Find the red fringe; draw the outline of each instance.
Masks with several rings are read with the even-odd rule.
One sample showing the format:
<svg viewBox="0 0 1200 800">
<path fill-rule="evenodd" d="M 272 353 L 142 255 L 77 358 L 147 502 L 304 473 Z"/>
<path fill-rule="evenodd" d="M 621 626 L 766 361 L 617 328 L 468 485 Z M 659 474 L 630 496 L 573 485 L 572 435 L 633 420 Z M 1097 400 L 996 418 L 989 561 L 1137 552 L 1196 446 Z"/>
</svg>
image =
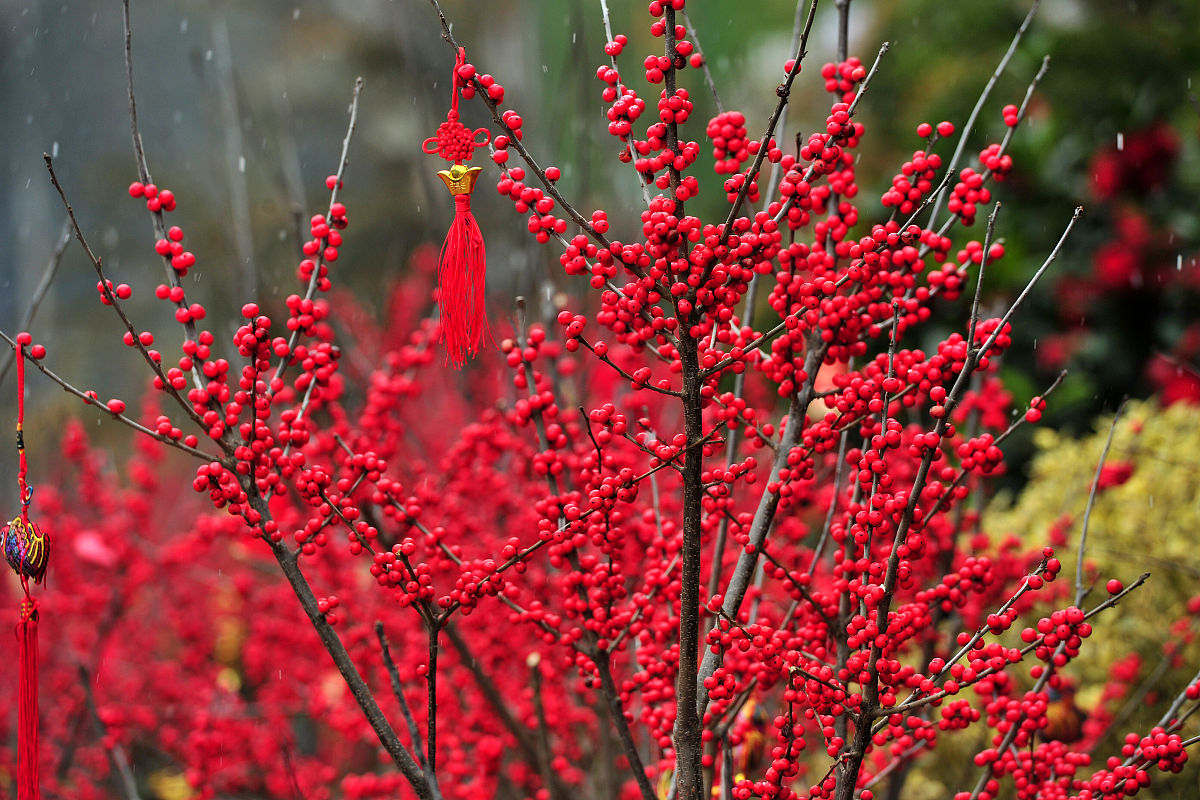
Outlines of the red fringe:
<svg viewBox="0 0 1200 800">
<path fill-rule="evenodd" d="M 18 722 L 19 726 L 18 800 L 40 800 L 38 752 L 38 668 L 37 611 L 32 609 L 27 613 L 23 607 L 21 620 L 16 628 L 19 642 L 19 691 Z"/>
<path fill-rule="evenodd" d="M 439 305 L 441 321 L 441 337 L 445 344 L 449 361 L 457 368 L 461 368 L 466 359 L 477 354 L 485 336 L 490 337 L 486 315 L 485 300 L 486 257 L 482 234 L 471 212 L 469 194 L 455 195 L 456 214 L 441 251 L 439 274 Z"/>
</svg>

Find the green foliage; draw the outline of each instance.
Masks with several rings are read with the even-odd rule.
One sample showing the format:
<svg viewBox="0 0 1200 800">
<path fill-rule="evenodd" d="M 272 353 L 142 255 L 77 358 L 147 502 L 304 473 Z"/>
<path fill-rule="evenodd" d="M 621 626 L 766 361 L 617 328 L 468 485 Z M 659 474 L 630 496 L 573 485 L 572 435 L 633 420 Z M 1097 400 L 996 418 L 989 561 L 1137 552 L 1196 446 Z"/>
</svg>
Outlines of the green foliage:
<svg viewBox="0 0 1200 800">
<path fill-rule="evenodd" d="M 1167 654 L 1170 660 L 1150 692 L 1164 702 L 1184 687 L 1192 674 L 1183 664 L 1195 664 L 1199 649 L 1193 641 L 1196 619 L 1194 598 L 1200 590 L 1200 551 L 1195 544 L 1200 526 L 1200 406 L 1182 403 L 1163 408 L 1153 401 L 1129 402 L 1118 423 L 1090 518 L 1086 547 L 1084 585 L 1091 589 L 1083 605 L 1091 608 L 1105 597 L 1105 582 L 1114 577 L 1128 584 L 1147 571 L 1151 579 L 1116 608 L 1095 619 L 1094 632 L 1077 661 L 1066 670 L 1082 687 L 1077 702 L 1083 710 L 1094 712 L 1118 659 L 1134 651 L 1143 658 L 1130 690 L 1137 692 Z M 1028 484 L 1018 497 L 1000 498 L 984 514 L 984 528 L 996 536 L 1015 534 L 1030 543 L 1052 543 L 1065 566 L 1061 581 L 1073 581 L 1084 514 L 1097 465 L 1111 426 L 1111 417 L 1096 420 L 1094 433 L 1079 439 L 1048 429 L 1039 429 L 1034 438 L 1037 449 Z M 1158 720 L 1147 698 L 1114 733 L 1118 737 L 1129 731 L 1144 732 Z M 1119 739 L 1108 737 L 1095 752 L 1102 757 L 1119 746 Z M 1118 713 L 1123 699 L 1108 703 L 1107 712 Z"/>
</svg>

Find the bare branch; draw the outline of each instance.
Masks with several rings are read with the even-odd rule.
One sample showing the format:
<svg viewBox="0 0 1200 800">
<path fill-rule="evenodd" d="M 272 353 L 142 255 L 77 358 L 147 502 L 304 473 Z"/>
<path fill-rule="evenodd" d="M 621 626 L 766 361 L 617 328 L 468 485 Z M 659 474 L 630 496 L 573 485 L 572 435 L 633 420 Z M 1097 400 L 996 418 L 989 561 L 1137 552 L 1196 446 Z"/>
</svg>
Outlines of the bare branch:
<svg viewBox="0 0 1200 800">
<path fill-rule="evenodd" d="M 1014 36 L 1007 50 L 986 84 L 960 133 L 958 143 L 947 167 L 948 171 L 956 171 L 970 134 L 983 107 L 990 96 L 991 92 L 1011 60 L 1030 25 L 1040 5 L 1040 0 L 1034 0 L 1029 11 Z M 946 200 L 947 189 L 943 188 L 939 193 L 932 212 L 928 227 L 933 229 L 941 206 Z"/>
<path fill-rule="evenodd" d="M 17 329 L 23 331 L 28 330 L 37 311 L 55 277 L 65 251 L 70 241 L 73 228 L 69 215 L 63 222 L 58 239 L 44 268 L 42 277 L 36 287 L 20 323 Z M 0 384 L 4 380 L 15 359 L 15 350 L 13 355 L 6 353 L 0 365 Z"/>
<path fill-rule="evenodd" d="M 1084 560 L 1091 517 L 1098 491 L 1103 468 L 1111 447 L 1121 415 L 1128 399 L 1122 401 L 1113 417 L 1107 438 L 1096 468 L 1095 474 L 1090 489 L 1082 524 L 1077 559 L 1075 582 L 1075 596 L 1074 605 L 1079 606 L 1088 592 L 1084 584 Z"/>
</svg>

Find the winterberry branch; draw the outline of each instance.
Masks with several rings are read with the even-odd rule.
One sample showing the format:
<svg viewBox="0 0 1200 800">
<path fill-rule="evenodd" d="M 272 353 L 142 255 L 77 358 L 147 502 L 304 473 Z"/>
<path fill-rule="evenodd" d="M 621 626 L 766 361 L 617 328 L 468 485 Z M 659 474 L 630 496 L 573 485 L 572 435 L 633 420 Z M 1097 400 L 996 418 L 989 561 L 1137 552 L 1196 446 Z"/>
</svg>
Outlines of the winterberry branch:
<svg viewBox="0 0 1200 800">
<path fill-rule="evenodd" d="M 593 344 L 580 335 L 574 338 L 581 344 L 595 355 L 598 360 L 607 365 L 632 384 L 659 394 L 673 397 L 682 398 L 684 394 L 679 391 L 665 388 L 640 381 L 618 365 L 606 354 L 597 353 Z"/>
<path fill-rule="evenodd" d="M 966 469 L 962 469 L 948 485 L 947 489 L 926 517 L 926 521 L 940 513 L 948 510 L 954 494 L 953 490 L 964 484 L 972 472 Z M 1004 442 L 1016 430 L 1030 421 L 1025 415 L 1020 415 L 1011 422 L 1004 431 L 994 437 L 993 443 L 998 446 Z M 1038 397 L 1044 399 L 1050 397 L 1059 387 L 1068 374 L 1066 370 L 1061 370 L 1053 381 Z"/>
<path fill-rule="evenodd" d="M 355 80 L 348 112 L 349 120 L 341 151 L 330 194 L 329 208 L 326 215 L 327 219 L 332 218 L 333 208 L 338 202 L 339 192 L 342 186 L 344 173 L 349 160 L 349 148 L 357 124 L 358 102 L 364 83 L 363 79 L 360 75 Z M 316 291 L 325 257 L 323 249 L 319 249 L 314 261 L 315 265 L 305 291 L 304 300 L 310 300 Z M 282 379 L 290 360 L 290 355 L 281 358 L 269 385 L 276 385 L 275 381 Z M 290 333 L 287 342 L 287 353 L 293 353 L 302 330 L 298 327 Z M 275 392 L 269 389 L 271 396 Z"/>
<path fill-rule="evenodd" d="M 810 574 L 814 574 L 823 554 L 824 547 L 829 538 L 833 520 L 837 512 L 839 498 L 841 494 L 841 484 L 843 479 L 849 435 L 849 425 L 839 433 L 839 445 L 836 466 L 834 472 L 834 481 L 830 501 L 818 539 L 813 549 L 813 556 L 808 570 Z"/>
<path fill-rule="evenodd" d="M 1002 204 L 997 200 L 988 218 L 982 249 L 982 254 L 977 276 L 976 286 L 970 313 L 966 340 L 969 346 L 974 342 L 975 332 L 979 319 L 979 312 L 984 276 L 990 257 L 990 248 L 994 233 L 996 219 Z"/>
<path fill-rule="evenodd" d="M 643 800 L 657 800 L 657 795 L 646 774 L 645 767 L 625 715 L 625 710 L 611 672 L 611 656 L 609 651 L 601 651 L 592 659 L 600 679 L 602 692 L 608 705 L 609 714 L 629 763 L 629 769 L 633 774 Z"/>
<path fill-rule="evenodd" d="M 139 127 L 135 94 L 132 54 L 132 26 L 129 0 L 122 0 L 126 85 L 131 131 L 136 167 L 141 185 L 148 185 L 152 183 Z M 168 285 L 180 293 L 176 305 L 178 309 L 187 309 L 188 306 L 179 275 L 172 265 L 172 260 L 169 254 L 162 257 Z M 153 230 L 156 242 L 167 240 L 167 231 L 162 210 L 150 210 Z M 182 324 L 186 341 L 199 341 L 195 321 L 189 316 Z M 198 389 L 203 388 L 202 376 L 198 367 L 194 363 L 191 372 L 194 386 Z"/>
<path fill-rule="evenodd" d="M 758 335 L 754 341 L 742 348 L 739 356 L 730 355 L 711 367 L 701 370 L 699 378 L 704 380 L 721 371 L 729 366 L 742 360 L 746 354 L 760 349 L 771 342 L 786 330 L 791 330 L 800 325 L 800 319 L 797 315 L 793 314 L 786 317 L 769 330 Z"/>
<path fill-rule="evenodd" d="M 1038 9 L 1041 0 L 1033 0 L 1031 7 L 1014 36 L 1007 50 L 987 82 L 961 131 L 958 142 L 947 168 L 948 172 L 956 170 L 963 153 L 969 135 L 973 130 L 978 117 L 990 94 L 1016 52 Z M 934 228 L 941 205 L 945 202 L 947 190 L 943 189 L 938 195 L 927 227 Z"/>
<path fill-rule="evenodd" d="M 990 630 L 990 626 L 985 624 L 980 626 L 956 652 L 945 660 L 945 666 L 929 679 L 935 684 L 939 684 L 950 672 L 952 667 L 975 648 L 978 643 Z M 1039 578 L 1045 572 L 1049 559 L 1044 557 L 1036 569 L 1023 579 L 1017 590 L 994 612 L 994 616 L 1001 617 L 1009 611 L 1022 596 L 1030 591 L 1035 591 L 1030 579 Z M 914 690 L 904 702 L 886 711 L 890 713 L 899 713 L 917 706 L 914 702 L 927 694 L 918 688 Z M 882 720 L 872 733 L 877 733 L 887 725 Z"/>
<path fill-rule="evenodd" d="M 900 545 L 904 542 L 915 517 L 918 500 L 925 486 L 936 448 L 927 448 L 919 465 L 909 493 L 909 498 L 897 527 L 882 586 L 883 594 L 875 610 L 875 623 L 879 630 L 886 630 L 888 617 L 896 589 L 900 559 Z M 1032 290 L 1044 272 L 1054 260 L 1082 211 L 1081 206 L 1076 211 L 1059 241 L 1045 262 L 1030 280 L 981 348 L 969 351 L 966 362 L 957 377 L 944 404 L 945 413 L 938 418 L 933 433 L 939 441 L 943 438 L 949 413 L 958 403 L 967 386 L 967 382 L 1017 309 Z M 848 741 L 842 752 L 848 756 L 839 771 L 837 800 L 850 800 L 861 766 L 871 739 L 870 725 L 862 725 L 857 728 L 852 742 Z M 865 682 L 862 712 L 868 717 L 876 713 L 878 706 L 879 677 L 877 665 L 882 652 L 877 642 L 872 642 L 867 670 L 869 679 Z"/>
<path fill-rule="evenodd" d="M 674 466 L 676 461 L 690 451 L 709 443 L 724 426 L 725 420 L 711 430 L 699 441 L 681 448 L 669 457 L 663 460 L 657 465 L 634 477 L 630 481 L 631 485 L 635 485 L 664 469 Z M 546 545 L 552 543 L 554 534 L 550 534 L 546 538 L 542 538 L 517 553 L 500 564 L 491 573 L 481 578 L 480 584 L 492 575 L 502 573 L 528 558 L 531 554 Z M 438 625 L 444 626 L 447 619 L 462 605 L 455 600 L 440 613 Z M 598 511 L 589 508 L 581 511 L 576 521 L 583 521 Z M 553 533 L 565 533 L 573 523 L 564 523 Z"/>
<path fill-rule="evenodd" d="M 812 596 L 806 587 L 794 577 L 789 569 L 770 553 L 769 549 L 764 545 L 761 550 L 761 554 L 764 560 L 776 567 L 784 577 L 785 581 L 789 584 L 803 597 L 816 613 L 829 628 L 834 628 L 834 621 L 827 616 L 823 609 Z"/>
<path fill-rule="evenodd" d="M 1083 211 L 1083 206 L 1078 206 L 1056 244 L 1047 258 L 1011 304 L 999 323 L 982 346 L 974 351 L 972 359 L 977 365 L 980 355 L 989 352 L 995 341 L 1027 298 L 1051 264 L 1056 260 L 1062 248 Z M 951 409 L 951 405 L 947 405 L 947 410 Z"/>
<path fill-rule="evenodd" d="M 531 765 L 537 765 L 539 761 L 538 747 L 529 735 L 529 731 L 516 717 L 508 706 L 504 695 L 489 676 L 483 670 L 477 657 L 461 634 L 453 624 L 447 624 L 444 629 L 448 640 L 455 649 L 461 664 L 466 667 L 484 698 L 495 713 L 502 725 L 513 737 L 526 762 Z M 550 778 L 552 782 L 546 789 L 559 797 L 571 796 L 571 790 L 563 785 L 557 773 L 552 772 Z"/>
<path fill-rule="evenodd" d="M 427 703 L 426 738 L 427 752 L 426 759 L 430 775 L 436 775 L 437 753 L 436 746 L 438 706 L 437 699 L 437 666 L 439 650 L 438 640 L 440 629 L 436 624 L 427 625 L 428 642 L 428 652 L 426 677 L 427 689 Z M 429 616 L 433 620 L 433 612 L 429 611 Z"/>
<path fill-rule="evenodd" d="M 635 159 L 630 159 L 630 164 L 634 167 L 636 178 L 646 206 L 651 205 L 650 185 L 639 172 L 636 172 L 636 163 Z M 611 25 L 607 0 L 600 0 L 602 18 L 606 36 L 608 42 L 615 41 Z M 617 70 L 618 78 L 616 85 L 617 97 L 623 97 L 625 92 L 625 84 L 619 77 L 619 70 Z M 616 55 L 611 55 L 610 60 L 612 68 L 617 71 Z"/>
<path fill-rule="evenodd" d="M 1128 697 L 1121 709 L 1113 717 L 1104 730 L 1092 743 L 1086 752 L 1091 755 L 1115 732 L 1123 727 L 1125 723 L 1138 709 L 1142 707 L 1146 697 L 1161 680 L 1171 668 L 1172 655 L 1168 652 L 1164 652 L 1155 668 L 1132 695 Z"/>
<path fill-rule="evenodd" d="M 107 304 L 111 306 L 124 325 L 132 343 L 162 384 L 162 389 L 173 398 L 193 421 L 204 430 L 203 421 L 191 402 L 182 397 L 163 371 L 160 362 L 153 358 L 121 306 L 120 302 L 104 272 L 101 261 L 92 250 L 78 223 L 77 219 L 54 170 L 52 156 L 44 153 L 43 158 L 51 180 L 68 215 L 76 237 L 83 249 L 99 278 L 98 287 Z M 229 450 L 228 444 L 221 442 L 223 449 Z"/>
<path fill-rule="evenodd" d="M 371 690 L 362 677 L 340 638 L 319 608 L 317 599 L 299 566 L 296 556 L 281 543 L 266 539 L 273 555 L 325 648 L 329 653 L 350 691 L 382 745 L 421 800 L 438 800 L 439 796 L 431 776 L 427 777 L 400 740 L 380 708 Z M 270 512 L 263 497 L 255 495 L 250 501 L 265 521 L 270 518 Z"/>
<path fill-rule="evenodd" d="M 28 362 L 67 392 L 82 400 L 87 405 L 93 405 L 116 420 L 164 444 L 180 450 L 207 462 L 220 461 L 222 457 L 214 454 L 208 453 L 145 427 L 123 413 L 114 410 L 98 400 L 94 393 L 88 393 L 77 388 L 48 368 L 39 360 L 28 358 Z M 16 342 L 0 329 L 0 336 L 14 351 L 18 348 Z"/>
<path fill-rule="evenodd" d="M 816 375 L 828 347 L 817 337 L 810 337 L 804 368 L 809 377 L 800 393 L 791 399 L 785 425 L 767 484 L 760 497 L 749 531 L 748 544 L 739 555 L 738 561 L 725 587 L 722 609 L 728 616 L 736 617 L 757 566 L 758 553 L 773 523 L 780 497 L 778 493 L 769 491 L 770 484 L 778 480 L 779 472 L 787 465 L 787 458 L 799 435 L 804 423 L 806 409 L 811 399 Z M 722 656 L 707 650 L 696 677 L 697 689 L 696 709 L 701 717 L 710 700 L 704 683 L 720 665 Z"/>
<path fill-rule="evenodd" d="M 404 694 L 397 666 L 393 659 L 382 621 L 377 619 L 374 625 L 374 631 L 379 642 L 382 659 L 389 678 L 393 694 L 397 700 L 409 731 L 411 742 L 411 747 L 421 768 L 428 775 L 428 764 L 421 739 L 420 731 Z"/>
<path fill-rule="evenodd" d="M 882 44 L 870 69 L 859 86 L 846 112 L 848 119 L 853 117 L 861 100 L 867 92 L 884 56 L 890 48 L 890 42 L 882 42 Z M 790 208 L 797 198 L 794 196 L 784 203 L 780 210 L 773 219 L 777 223 L 783 220 Z M 817 173 L 815 165 L 810 165 L 803 174 L 802 181 L 809 182 L 815 178 Z M 823 139 L 823 147 L 827 147 L 833 140 L 834 136 L 826 134 Z"/>
<path fill-rule="evenodd" d="M 685 7 L 681 11 L 688 35 L 693 45 L 695 54 L 699 56 L 700 63 L 705 83 L 713 99 L 715 108 L 718 113 L 723 113 L 725 109 L 718 92 L 707 61 L 703 54 L 703 50 L 698 40 L 696 29 Z"/>
<path fill-rule="evenodd" d="M 476 90 L 476 94 L 487 106 L 492 116 L 493 124 L 503 130 L 509 137 L 509 147 L 516 150 L 528 167 L 538 178 L 546 193 L 550 195 L 568 216 L 591 238 L 599 245 L 607 248 L 610 244 L 604 235 L 595 230 L 594 226 L 560 193 L 554 182 L 547 177 L 544 169 L 536 161 L 524 146 L 519 136 L 502 118 L 499 112 L 499 105 L 489 97 L 486 87 L 479 83 L 478 78 L 471 78 Z M 450 25 L 437 0 L 429 0 L 438 16 L 442 31 L 441 37 L 457 52 L 460 46 L 452 34 Z M 625 265 L 632 269 L 637 269 L 632 265 Z"/>
<path fill-rule="evenodd" d="M 1165 728 L 1171 724 L 1179 710 L 1187 700 L 1187 687 L 1173 699 L 1171 704 L 1154 727 L 1161 728 Z M 1200 682 L 1200 671 L 1198 671 L 1188 683 L 1188 688 Z M 1132 756 L 1123 763 L 1128 766 L 1136 756 Z"/>
<path fill-rule="evenodd" d="M 751 166 L 745 173 L 745 178 L 728 212 L 719 241 L 719 246 L 724 246 L 732 233 L 733 223 L 746 199 L 751 184 L 757 175 L 762 163 L 768 152 L 768 146 L 780 121 L 784 109 L 788 102 L 792 85 L 795 79 L 800 73 L 803 60 L 807 54 L 807 45 L 817 8 L 818 0 L 811 1 L 799 45 L 795 52 L 792 69 L 788 73 L 784 81 L 775 89 L 779 100 L 769 119 L 766 131 L 759 141 L 759 147 Z"/>
<path fill-rule="evenodd" d="M 1026 92 L 1017 112 L 1018 123 L 1025 119 L 1026 111 L 1036 89 L 1048 71 L 1051 58 L 1047 55 L 1043 59 L 1037 72 L 1026 88 Z M 936 194 L 931 194 L 922 204 L 923 208 L 931 199 L 935 201 L 947 191 L 950 176 L 956 171 L 952 168 L 947 170 L 946 177 L 939 186 Z M 997 158 L 1003 156 L 1016 132 L 1017 127 L 1008 127 L 996 153 Z M 945 235 L 962 217 L 961 210 L 948 218 L 937 231 L 939 236 Z M 980 179 L 983 184 L 994 176 L 994 170 L 988 168 L 981 174 Z M 930 250 L 930 245 L 924 241 L 919 249 L 919 257 L 923 258 Z M 934 227 L 935 221 L 932 217 L 926 226 L 930 229 Z"/>
<path fill-rule="evenodd" d="M 887 380 L 893 380 L 895 375 L 895 353 L 900 315 L 898 301 L 894 300 L 892 304 L 892 324 L 889 337 Z M 880 429 L 882 435 L 886 435 L 888 431 L 889 413 L 890 405 L 888 393 L 882 392 L 881 424 Z M 876 473 L 872 475 L 870 491 L 868 495 L 866 508 L 870 508 L 879 488 L 880 476 Z M 865 542 L 863 548 L 863 553 L 869 553 L 874 535 L 874 526 L 868 522 Z M 863 583 L 868 583 L 870 576 L 865 571 L 862 576 Z M 887 446 L 886 442 L 882 442 L 879 450 L 883 451 Z M 865 615 L 865 597 L 862 601 L 862 611 Z"/>
<path fill-rule="evenodd" d="M 552 776 L 550 734 L 542 692 L 542 672 L 540 667 L 541 657 L 540 653 L 535 652 L 526 658 L 526 665 L 530 668 L 534 709 L 537 726 L 537 733 L 538 767 L 543 784 L 552 799 L 554 795 L 552 780 Z"/>
<path fill-rule="evenodd" d="M 951 696 L 951 691 L 942 690 L 910 700 L 889 709 L 877 711 L 875 716 L 880 716 L 900 713 L 931 704 Z M 1103 611 L 1116 605 L 1126 596 L 1141 586 L 1151 575 L 1147 572 L 1121 591 L 1085 613 L 1082 621 L 1088 621 Z M 1032 642 L 1019 649 L 1022 658 L 1040 647 L 1044 646 L 1045 636 L 1041 635 Z M 975 682 L 1003 670 L 989 666 L 977 672 Z M 953 662 L 947 662 L 946 668 L 939 672 L 939 679 L 947 674 Z M 880 729 L 884 726 L 885 721 L 881 720 Z M 956 659 L 963 657 L 959 654 Z"/>
</svg>

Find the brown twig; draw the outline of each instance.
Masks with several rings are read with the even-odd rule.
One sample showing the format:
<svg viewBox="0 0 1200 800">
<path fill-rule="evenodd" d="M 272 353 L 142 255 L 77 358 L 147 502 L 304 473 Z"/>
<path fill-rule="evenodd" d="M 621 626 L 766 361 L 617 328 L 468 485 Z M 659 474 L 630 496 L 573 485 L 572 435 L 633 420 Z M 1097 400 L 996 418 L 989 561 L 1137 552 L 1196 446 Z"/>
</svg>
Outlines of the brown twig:
<svg viewBox="0 0 1200 800">
<path fill-rule="evenodd" d="M 1040 0 L 1034 0 L 1029 11 L 1014 36 L 1007 50 L 986 84 L 961 131 L 955 150 L 947 167 L 949 172 L 956 169 L 961 158 L 968 138 L 984 105 L 990 96 L 992 90 L 1000 78 L 1017 49 L 1032 21 L 1040 4 Z M 947 188 L 939 192 L 928 224 L 928 228 L 933 228 L 941 206 L 946 200 Z"/>
<path fill-rule="evenodd" d="M 41 278 L 30 299 L 29 303 L 18 327 L 19 332 L 28 330 L 37 311 L 55 277 L 66 249 L 71 239 L 72 227 L 69 215 L 64 221 L 57 241 L 46 264 Z M 2 383 L 15 360 L 15 350 L 12 354 L 6 353 L 0 365 L 0 383 Z"/>
<path fill-rule="evenodd" d="M 337 203 L 346 167 L 349 160 L 349 148 L 357 124 L 358 102 L 364 83 L 361 75 L 355 81 L 348 113 L 349 118 L 347 130 L 343 141 L 337 169 L 334 175 L 334 184 L 330 192 L 329 209 L 326 216 L 331 217 L 333 206 Z M 324 257 L 323 249 L 314 260 L 315 266 L 304 295 L 305 299 L 310 299 L 315 293 Z M 283 376 L 289 363 L 288 356 L 283 356 L 277 366 L 271 383 Z M 293 351 L 301 333 L 298 327 L 289 335 L 287 347 L 289 354 Z"/>
<path fill-rule="evenodd" d="M 164 444 L 175 448 L 206 461 L 219 461 L 221 456 L 205 452 L 147 428 L 124 414 L 113 411 L 95 397 L 77 388 L 62 378 L 39 361 L 29 358 L 29 363 L 69 393 L 82 400 L 85 404 L 94 406 L 123 424 Z M 0 329 L 0 337 L 15 351 L 17 347 L 16 342 L 7 334 Z"/>
<path fill-rule="evenodd" d="M 794 57 L 794 66 L 788 73 L 783 83 L 777 87 L 776 92 L 779 100 L 769 119 L 766 131 L 759 141 L 759 149 L 749 170 L 745 171 L 745 178 L 728 212 L 719 241 L 719 246 L 724 246 L 732 233 L 732 225 L 747 197 L 751 184 L 755 179 L 768 152 L 768 147 L 788 101 L 792 85 L 796 77 L 800 74 L 802 61 L 807 54 L 807 43 L 815 16 L 819 0 L 812 0 L 797 50 Z"/>
<path fill-rule="evenodd" d="M 385 669 L 388 674 L 392 691 L 400 707 L 411 737 L 411 747 L 422 770 L 427 771 L 428 763 L 426 759 L 420 732 L 410 707 L 404 694 L 397 666 L 393 659 L 382 621 L 377 619 L 373 627 L 379 643 Z"/>
<path fill-rule="evenodd" d="M 119 779 L 119 787 L 126 800 L 141 800 L 128 756 L 120 743 L 115 741 L 110 746 L 107 742 L 107 728 L 100 716 L 92 689 L 92 678 L 84 664 L 78 664 L 79 683 L 84 689 L 88 710 L 104 744 L 104 749 L 113 771 Z"/>
<path fill-rule="evenodd" d="M 435 781 L 424 773 L 400 740 L 378 704 L 371 689 L 362 677 L 340 638 L 318 607 L 317 598 L 299 566 L 297 557 L 282 543 L 267 539 L 267 543 L 306 615 L 381 744 L 421 800 L 439 800 Z M 270 519 L 270 511 L 264 499 L 256 493 L 251 496 L 251 504 L 261 515 L 264 520 Z M 254 483 L 247 481 L 253 491 Z"/>
<path fill-rule="evenodd" d="M 52 157 L 44 152 L 43 157 L 53 186 L 56 190 L 65 209 L 77 239 L 82 247 L 99 278 L 100 292 L 118 316 L 132 338 L 133 344 L 155 375 L 162 382 L 162 390 L 174 399 L 191 419 L 203 430 L 207 429 L 192 403 L 181 395 L 168 379 L 162 368 L 160 361 L 153 358 L 146 346 L 142 344 L 138 332 L 124 311 L 119 300 L 110 287 L 100 259 L 95 254 L 88 243 L 80 227 L 70 204 L 54 170 Z"/>
<path fill-rule="evenodd" d="M 1074 605 L 1079 606 L 1088 592 L 1084 584 L 1084 561 L 1091 516 L 1098 493 L 1100 481 L 1104 465 L 1109 453 L 1121 415 L 1127 402 L 1127 397 L 1119 406 L 1113 417 L 1105 444 L 1097 464 L 1093 480 L 1091 485 L 1082 523 L 1077 559 L 1075 579 L 1075 596 Z"/>
</svg>

